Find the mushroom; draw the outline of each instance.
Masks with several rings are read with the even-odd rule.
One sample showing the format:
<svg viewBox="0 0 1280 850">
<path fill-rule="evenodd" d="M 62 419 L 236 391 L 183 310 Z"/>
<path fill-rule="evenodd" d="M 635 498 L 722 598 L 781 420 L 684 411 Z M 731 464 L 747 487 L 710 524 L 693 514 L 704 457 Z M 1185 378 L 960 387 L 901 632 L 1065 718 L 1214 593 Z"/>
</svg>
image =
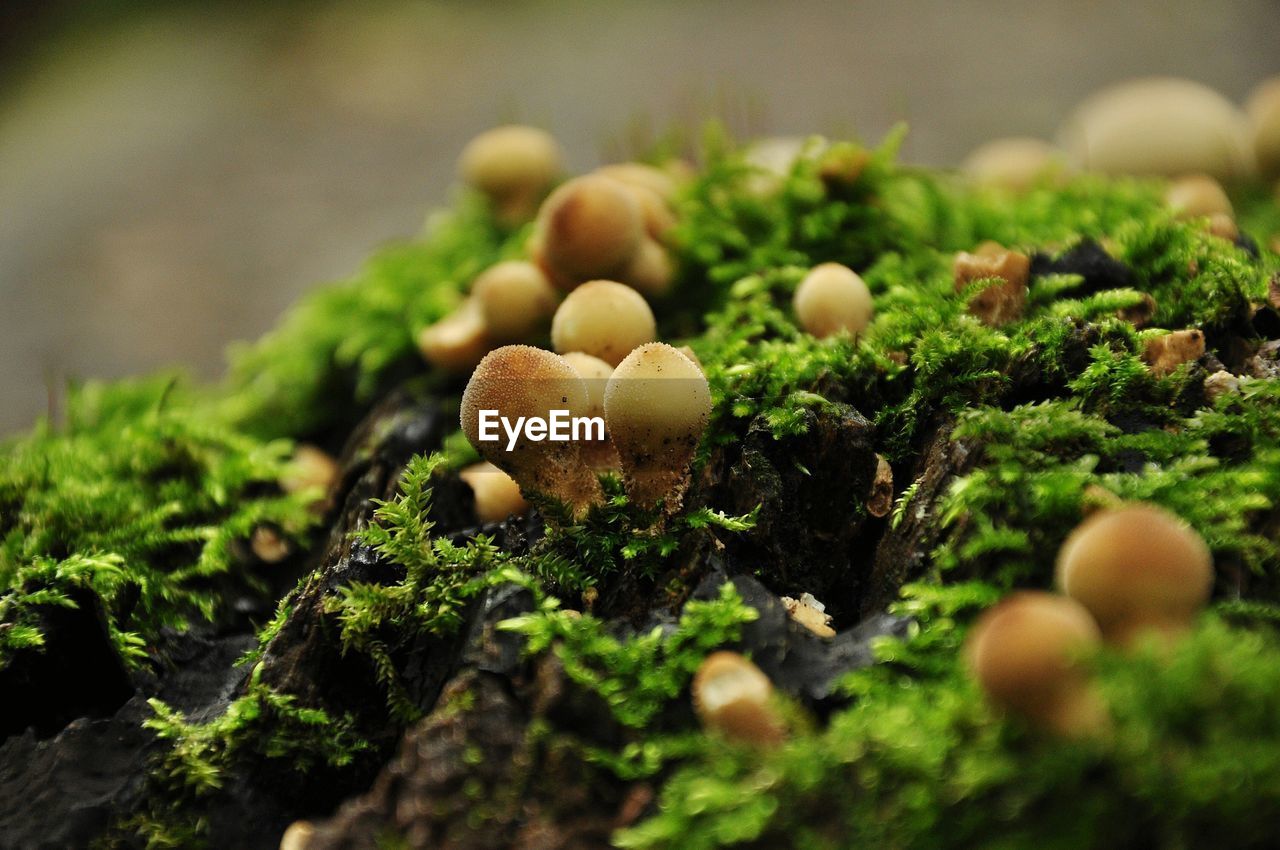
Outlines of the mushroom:
<svg viewBox="0 0 1280 850">
<path fill-rule="evenodd" d="M 604 417 L 604 396 L 608 381 L 615 369 L 612 365 L 594 356 L 580 352 L 570 352 L 561 356 L 585 381 L 588 391 L 588 403 L 583 415 L 598 417 Z M 618 455 L 607 435 L 605 441 L 590 441 L 583 443 L 583 456 L 596 469 L 618 469 Z"/>
<path fill-rule="evenodd" d="M 294 822 L 286 829 L 281 838 L 278 850 L 305 850 L 311 843 L 316 833 L 316 829 L 311 822 L 304 820 L 299 820 Z"/>
<path fill-rule="evenodd" d="M 1107 640 L 1127 645 L 1139 632 L 1153 630 L 1170 636 L 1185 630 L 1208 599 L 1214 579 L 1211 554 L 1203 539 L 1180 519 L 1162 508 L 1142 503 L 1133 503 L 1089 515 L 1069 536 L 1058 553 L 1055 580 L 1059 589 L 1085 606 L 1092 613 Z"/>
<path fill-rule="evenodd" d="M 598 280 L 585 283 L 570 293 L 561 304 L 553 317 L 551 336 L 554 349 L 562 353 L 577 351 L 597 357 L 616 367 L 628 353 L 638 346 L 653 340 L 656 334 L 656 323 L 652 312 L 642 295 L 624 284 L 606 280 Z"/>
<path fill-rule="evenodd" d="M 1240 109 L 1216 91 L 1198 83 L 1178 78 L 1158 77 L 1126 81 L 1095 94 L 1078 107 L 1059 132 L 1061 143 L 1079 165 L 1089 170 L 1113 174 L 1178 175 L 1204 172 L 1221 180 L 1247 176 L 1253 169 L 1248 120 Z"/>
<path fill-rule="evenodd" d="M 981 615 L 966 640 L 965 657 L 971 672 L 991 702 L 1003 710 L 1019 715 L 1037 727 L 1071 738 L 1085 737 L 1105 732 L 1109 725 L 1105 706 L 1092 684 L 1087 670 L 1081 663 L 1083 655 L 1100 645 L 1099 630 L 1088 611 L 1072 598 L 1036 591 L 1015 593 Z"/>
<path fill-rule="evenodd" d="M 646 295 L 654 297 L 664 295 L 670 288 L 675 276 L 675 268 L 667 249 L 654 239 L 646 236 L 642 238 L 631 259 L 622 270 L 619 276 L 624 282 Z"/>
<path fill-rule="evenodd" d="M 1155 376 L 1164 377 L 1174 372 L 1181 364 L 1199 359 L 1205 352 L 1205 341 L 1203 332 L 1197 329 L 1190 329 L 1149 337 L 1144 340 L 1142 358 Z"/>
<path fill-rule="evenodd" d="M 1252 128 L 1254 150 L 1260 170 L 1266 176 L 1280 176 L 1280 75 L 1264 81 L 1254 88 L 1247 101 L 1246 108 Z"/>
<path fill-rule="evenodd" d="M 417 341 L 420 352 L 431 365 L 448 372 L 464 373 L 472 369 L 493 346 L 487 330 L 479 303 L 474 298 L 470 298 L 448 316 L 425 328 L 419 333 Z"/>
<path fill-rule="evenodd" d="M 463 468 L 458 475 L 473 491 L 476 518 L 482 523 L 501 521 L 512 515 L 522 515 L 528 511 L 529 505 L 521 493 L 519 486 L 513 478 L 489 462 L 485 461 Z"/>
<path fill-rule="evenodd" d="M 483 321 L 490 336 L 497 342 L 514 342 L 526 340 L 543 330 L 556 309 L 558 294 L 541 270 L 535 264 L 525 261 L 505 261 L 490 267 L 478 276 L 473 285 L 472 294 L 479 306 Z"/>
<path fill-rule="evenodd" d="M 993 326 L 1003 325 L 1020 317 L 1026 300 L 1028 279 L 1030 274 L 1030 258 L 1024 253 L 1005 249 L 993 241 L 979 246 L 974 253 L 961 252 L 956 255 L 953 265 L 955 290 L 960 293 L 973 281 L 1000 277 L 1005 283 L 988 286 L 969 298 L 967 310 L 985 324 Z"/>
<path fill-rule="evenodd" d="M 776 746 L 786 739 L 786 726 L 774 702 L 772 682 L 760 669 L 744 656 L 731 651 L 717 651 L 706 657 L 695 674 L 691 688 L 695 710 L 704 727 L 741 743 L 760 746 Z"/>
<path fill-rule="evenodd" d="M 1224 214 L 1229 217 L 1233 214 L 1232 204 L 1221 184 L 1213 178 L 1204 174 L 1197 174 L 1181 178 L 1170 185 L 1165 194 L 1165 202 L 1178 218 L 1185 219 L 1208 217 L 1220 214 Z"/>
<path fill-rule="evenodd" d="M 463 150 L 459 162 L 459 169 L 465 182 L 488 196 L 500 221 L 508 225 L 518 224 L 532 217 L 538 203 L 562 171 L 562 157 L 560 149 L 553 137 L 541 129 L 517 125 L 506 125 L 489 130 L 473 138 Z"/>
<path fill-rule="evenodd" d="M 326 495 L 340 474 L 339 464 L 331 455 L 319 448 L 308 444 L 298 444 L 295 449 L 293 455 L 280 479 L 281 490 L 291 494 L 309 490 L 314 490 Z"/>
<path fill-rule="evenodd" d="M 510 345 L 493 350 L 480 361 L 462 395 L 460 418 L 462 430 L 481 455 L 516 480 L 525 494 L 557 498 L 579 515 L 603 497 L 597 478 L 582 458 L 580 442 L 532 438 L 527 430 L 517 428 L 518 433 L 509 439 L 504 427 L 493 426 L 487 433 L 490 438 L 496 429 L 497 439 L 482 439 L 482 420 L 506 419 L 510 423 L 535 420 L 550 421 L 552 410 L 580 411 L 588 407 L 587 385 L 573 368 L 556 354 L 526 345 Z"/>
<path fill-rule="evenodd" d="M 961 169 L 974 183 L 1023 193 L 1066 171 L 1066 155 L 1047 141 L 1028 137 L 1010 137 L 992 140 L 973 150 L 962 163 Z"/>
<path fill-rule="evenodd" d="M 642 209 L 626 186 L 611 178 L 599 175 L 586 175 L 566 182 L 556 189 L 542 205 L 532 248 L 536 260 L 544 269 L 554 284 L 565 290 L 572 290 L 584 281 L 617 276 L 632 259 L 645 233 Z"/>
<path fill-rule="evenodd" d="M 662 500 L 669 512 L 678 508 L 689 481 L 689 468 L 711 412 L 710 387 L 699 367 L 673 347 L 662 343 L 650 343 L 636 348 L 616 368 L 606 387 L 604 403 L 607 430 L 618 453 L 627 494 L 634 503 L 650 508 Z"/>
<path fill-rule="evenodd" d="M 654 166 L 635 162 L 628 162 L 603 166 L 597 169 L 595 174 L 613 179 L 627 188 L 640 206 L 643 222 L 648 235 L 654 239 L 662 239 L 677 222 L 670 204 L 677 192 L 677 183 L 673 176 Z"/>
<path fill-rule="evenodd" d="M 866 328 L 873 313 L 872 297 L 866 284 L 855 272 L 840 263 L 828 262 L 813 267 L 800 283 L 793 296 L 793 308 L 802 327 L 809 333 L 822 339 L 841 331 L 847 331 L 856 335 Z"/>
</svg>

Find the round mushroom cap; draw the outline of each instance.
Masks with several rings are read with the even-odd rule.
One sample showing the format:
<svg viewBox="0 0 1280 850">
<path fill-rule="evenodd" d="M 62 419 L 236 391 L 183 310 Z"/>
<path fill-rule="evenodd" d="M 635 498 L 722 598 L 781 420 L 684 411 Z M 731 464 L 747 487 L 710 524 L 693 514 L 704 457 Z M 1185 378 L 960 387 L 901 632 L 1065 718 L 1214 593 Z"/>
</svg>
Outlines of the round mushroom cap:
<svg viewBox="0 0 1280 850">
<path fill-rule="evenodd" d="M 542 260 L 553 269 L 552 279 L 558 285 L 570 289 L 582 281 L 611 276 L 623 267 L 632 257 L 644 233 L 643 217 L 640 205 L 626 186 L 611 178 L 599 175 L 586 175 L 566 182 L 552 192 L 539 211 L 538 244 Z"/>
<path fill-rule="evenodd" d="M 974 149 L 963 162 L 961 170 L 978 184 L 1000 187 L 1015 191 L 1027 191 L 1045 179 L 1066 171 L 1066 154 L 1045 140 L 1028 137 L 1010 137 L 992 140 Z"/>
<path fill-rule="evenodd" d="M 551 334 L 554 348 L 563 353 L 576 351 L 589 354 L 615 366 L 636 347 L 653 340 L 656 334 L 656 323 L 649 305 L 637 291 L 623 284 L 606 280 L 598 280 L 585 283 L 570 293 L 561 304 L 553 317 Z"/>
<path fill-rule="evenodd" d="M 1212 555 L 1202 538 L 1174 514 L 1153 505 L 1136 503 L 1093 513 L 1071 533 L 1059 551 L 1056 567 L 1057 588 L 1088 608 L 1109 640 L 1127 642 L 1134 632 L 1150 626 L 1172 632 L 1188 625 L 1210 596 L 1213 579 Z"/>
<path fill-rule="evenodd" d="M 1099 721 L 1098 705 L 1081 662 L 1082 656 L 1100 643 L 1100 631 L 1087 610 L 1071 598 L 1035 591 L 1015 593 L 983 614 L 970 632 L 965 648 L 965 657 L 974 676 L 993 703 L 1059 733 L 1074 734 L 1095 730 Z"/>
<path fill-rule="evenodd" d="M 478 303 L 489 334 L 498 342 L 507 342 L 524 340 L 544 329 L 547 321 L 555 311 L 558 297 L 557 292 L 537 266 L 527 261 L 505 261 L 490 267 L 478 276 L 473 285 L 473 297 Z"/>
<path fill-rule="evenodd" d="M 648 506 L 663 499 L 669 507 L 677 507 L 687 485 L 689 467 L 711 413 L 710 389 L 706 378 L 699 367 L 676 349 L 664 343 L 654 342 L 636 348 L 616 368 L 606 388 L 604 401 L 607 430 L 617 449 L 628 494 L 637 503 Z"/>
<path fill-rule="evenodd" d="M 573 412 L 586 409 L 588 402 L 587 387 L 576 371 L 557 354 L 525 345 L 513 345 L 495 349 L 483 358 L 471 376 L 461 400 L 460 423 L 468 439 L 484 458 L 513 477 L 525 493 L 551 495 L 573 508 L 579 515 L 600 498 L 599 482 L 583 459 L 579 442 L 532 438 L 523 429 L 512 446 L 497 416 L 514 423 L 520 418 L 550 420 L 552 410 Z M 487 415 L 491 426 L 487 439 L 481 439 L 481 415 Z"/>
<path fill-rule="evenodd" d="M 1184 176 L 1171 184 L 1166 193 L 1165 199 L 1167 204 L 1177 217 L 1185 219 L 1225 215 L 1229 217 L 1233 215 L 1233 206 L 1221 184 L 1213 178 L 1204 174 Z"/>
<path fill-rule="evenodd" d="M 1098 92 L 1079 105 L 1059 131 L 1061 145 L 1084 169 L 1112 174 L 1158 175 L 1171 176 L 1202 172 L 1223 180 L 1250 175 L 1254 166 L 1247 118 L 1241 110 L 1217 92 L 1201 84 L 1179 78 L 1157 77 L 1129 80 Z"/>
<path fill-rule="evenodd" d="M 1260 83 L 1252 92 L 1247 101 L 1246 109 L 1252 125 L 1254 148 L 1260 170 L 1267 176 L 1280 176 L 1280 75 Z"/>
<path fill-rule="evenodd" d="M 549 133 L 537 128 L 519 125 L 504 125 L 482 132 L 467 144 L 459 158 L 459 170 L 464 181 L 495 199 L 502 199 L 514 194 L 539 193 L 550 187 L 562 170 L 562 155 L 559 145 Z"/>
<path fill-rule="evenodd" d="M 518 483 L 510 476 L 489 462 L 485 461 L 461 469 L 458 476 L 473 490 L 476 518 L 483 523 L 501 521 L 512 515 L 523 515 L 530 507 L 521 493 Z"/>
<path fill-rule="evenodd" d="M 469 298 L 454 312 L 419 332 L 417 341 L 420 352 L 430 364 L 449 372 L 464 373 L 473 368 L 492 347 L 492 340 L 489 334 L 478 302 L 473 298 Z"/>
<path fill-rule="evenodd" d="M 772 704 L 773 688 L 769 679 L 757 666 L 740 654 L 727 651 L 717 651 L 706 657 L 696 672 L 691 687 L 696 712 L 705 727 L 719 731 L 727 737 L 749 744 L 770 745 L 780 742 L 785 736 L 785 726 Z"/>
<path fill-rule="evenodd" d="M 801 326 L 808 332 L 820 338 L 830 336 L 844 329 L 856 335 L 866 328 L 872 316 L 873 308 L 871 293 L 861 277 L 844 265 L 830 262 L 815 266 L 802 280 L 793 296 L 793 306 Z"/>
</svg>

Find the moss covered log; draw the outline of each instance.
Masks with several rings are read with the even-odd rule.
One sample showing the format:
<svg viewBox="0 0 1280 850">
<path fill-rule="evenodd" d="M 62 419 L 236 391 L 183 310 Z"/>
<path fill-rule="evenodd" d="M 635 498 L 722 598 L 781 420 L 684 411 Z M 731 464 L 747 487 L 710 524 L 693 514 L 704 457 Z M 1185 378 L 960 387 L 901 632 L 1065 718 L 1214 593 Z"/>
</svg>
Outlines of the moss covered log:
<svg viewBox="0 0 1280 850">
<path fill-rule="evenodd" d="M 651 300 L 660 339 L 690 347 L 711 386 L 713 410 L 681 508 L 673 514 L 630 503 L 616 474 L 602 474 L 603 501 L 581 516 L 551 502 L 521 520 L 478 524 L 459 470 L 478 458 L 456 426 L 463 379 L 426 366 L 414 340 L 459 307 L 480 272 L 503 259 L 525 259 L 532 230 L 465 192 L 414 241 L 384 249 L 350 280 L 311 293 L 262 341 L 234 349 L 226 381 L 203 387 L 174 376 L 70 388 L 62 411 L 0 450 L 0 788 L 22 788 L 42 765 L 128 726 L 136 753 L 92 816 L 65 816 L 74 800 L 50 801 L 36 813 L 0 807 L 0 833 L 103 846 L 276 846 L 290 822 L 317 847 L 443 846 L 800 847 L 1103 847 L 1268 846 L 1280 814 L 1280 261 L 1280 203 L 1262 186 L 1230 186 L 1240 233 L 1231 240 L 1168 207 L 1162 181 L 1051 175 L 1028 189 L 989 188 L 896 163 L 899 132 L 874 149 L 813 139 L 781 175 L 758 168 L 744 149 L 710 130 L 697 150 L 698 170 L 671 198 L 671 289 Z M 1086 659 L 1112 717 L 1109 735 L 1075 743 L 1047 736 L 993 710 L 964 670 L 960 647 L 976 616 L 1014 589 L 1050 589 L 1058 546 L 1088 512 L 1116 501 L 1149 501 L 1182 518 L 1207 544 L 1214 560 L 1213 602 L 1188 637 L 1170 649 L 1104 650 Z M 735 744 L 701 730 L 689 700 L 689 681 L 707 654 L 726 647 L 748 652 L 775 685 L 790 734 L 776 748 Z M 791 308 L 797 286 L 820 263 L 843 263 L 867 284 L 875 312 L 861 333 L 807 334 Z M 1025 259 L 1025 280 L 956 274 L 955 257 L 990 242 Z M 339 457 L 338 477 L 327 490 L 290 484 L 296 447 L 311 443 Z M 837 636 L 821 638 L 789 617 L 782 599 L 808 593 L 823 601 Z M 974 307 L 1018 289 L 1017 302 L 997 320 Z M 1163 356 L 1179 332 L 1196 335 L 1191 356 Z"/>
</svg>

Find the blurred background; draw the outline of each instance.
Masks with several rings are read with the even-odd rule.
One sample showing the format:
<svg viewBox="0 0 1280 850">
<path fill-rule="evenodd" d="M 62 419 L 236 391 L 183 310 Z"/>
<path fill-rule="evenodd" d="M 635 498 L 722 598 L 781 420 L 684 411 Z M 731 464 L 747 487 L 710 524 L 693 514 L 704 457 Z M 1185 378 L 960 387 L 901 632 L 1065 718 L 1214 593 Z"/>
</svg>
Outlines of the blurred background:
<svg viewBox="0 0 1280 850">
<path fill-rule="evenodd" d="M 995 136 L 1028 134 L 1050 138 L 1071 107 L 1100 86 L 1133 75 L 1173 74 L 1201 80 L 1238 102 L 1257 81 L 1280 72 L 1280 2 L 1179 0 L 1031 3 L 1024 0 L 819 2 L 808 0 L 485 2 L 146 2 L 142 0 L 0 0 L 0 436 L 28 426 L 47 406 L 47 385 L 71 377 L 116 377 L 178 363 L 209 379 L 220 374 L 225 343 L 259 335 L 307 288 L 348 274 L 381 242 L 415 233 L 429 209 L 448 202 L 457 152 L 472 135 L 496 123 L 517 120 L 542 125 L 560 138 L 576 170 L 625 153 L 634 138 L 718 115 L 743 134 L 853 134 L 874 142 L 898 120 L 911 124 L 903 158 L 926 164 L 953 165 L 976 145 Z"/>
</svg>

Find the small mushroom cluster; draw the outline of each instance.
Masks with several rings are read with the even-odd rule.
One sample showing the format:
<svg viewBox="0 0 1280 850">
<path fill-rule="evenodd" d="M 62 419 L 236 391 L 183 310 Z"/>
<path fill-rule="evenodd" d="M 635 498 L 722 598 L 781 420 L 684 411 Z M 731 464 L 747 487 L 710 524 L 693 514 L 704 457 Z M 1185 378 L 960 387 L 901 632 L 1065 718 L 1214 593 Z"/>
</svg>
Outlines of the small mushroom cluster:
<svg viewBox="0 0 1280 850">
<path fill-rule="evenodd" d="M 498 222 L 514 227 L 537 215 L 526 258 L 501 262 L 483 271 L 472 283 L 470 296 L 450 314 L 421 331 L 416 342 L 425 360 L 442 371 L 468 374 L 488 352 L 501 345 L 537 342 L 544 338 L 562 296 L 593 280 L 617 281 L 649 296 L 665 294 L 674 279 L 674 264 L 664 241 L 677 222 L 673 203 L 683 175 L 678 164 L 666 169 L 639 163 L 622 163 L 604 166 L 588 175 L 571 179 L 552 190 L 563 169 L 559 146 L 544 130 L 514 125 L 495 128 L 476 137 L 465 147 L 458 166 L 463 179 L 487 199 Z M 630 349 L 623 340 L 615 344 L 621 351 L 611 362 L 615 365 Z M 642 327 L 630 329 L 633 337 L 646 335 Z M 610 327 L 593 329 L 600 336 L 609 334 Z"/>
<path fill-rule="evenodd" d="M 674 264 L 664 242 L 676 222 L 672 203 L 680 185 L 676 176 L 657 167 L 638 163 L 626 163 L 604 167 L 561 184 L 547 199 L 539 211 L 529 248 L 533 259 L 559 289 L 570 291 L 588 281 L 605 278 L 622 282 L 651 297 L 666 294 L 674 278 Z"/>
<path fill-rule="evenodd" d="M 1069 535 L 1058 553 L 1055 584 L 1062 595 L 1030 591 L 1014 594 L 982 615 L 968 637 L 965 655 L 971 671 L 992 702 L 1042 728 L 1064 736 L 1077 737 L 1105 733 L 1109 723 L 1105 707 L 1090 680 L 1083 658 L 1105 642 L 1127 648 L 1144 639 L 1172 640 L 1189 628 L 1209 597 L 1213 579 L 1212 557 L 1204 541 L 1174 514 L 1146 503 L 1121 503 L 1095 511 Z"/>
</svg>

